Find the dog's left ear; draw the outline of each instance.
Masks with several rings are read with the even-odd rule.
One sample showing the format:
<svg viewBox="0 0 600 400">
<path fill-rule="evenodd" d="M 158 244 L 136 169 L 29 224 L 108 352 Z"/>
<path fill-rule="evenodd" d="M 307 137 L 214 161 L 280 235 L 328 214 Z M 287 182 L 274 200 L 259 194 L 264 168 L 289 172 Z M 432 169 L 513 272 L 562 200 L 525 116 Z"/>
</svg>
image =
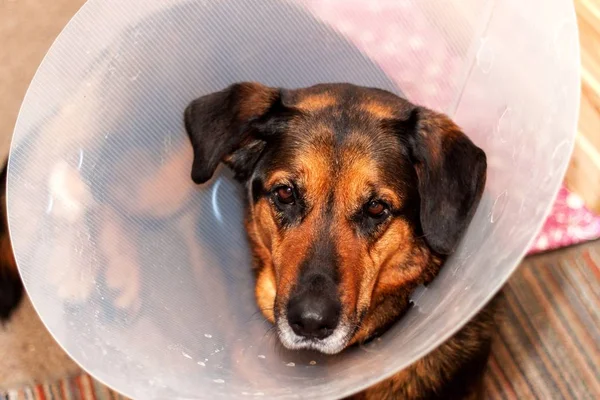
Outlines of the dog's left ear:
<svg viewBox="0 0 600 400">
<path fill-rule="evenodd" d="M 486 180 L 487 161 L 485 153 L 470 140 L 447 116 L 422 107 L 415 107 L 406 121 L 396 121 L 396 128 L 402 140 L 408 144 L 417 175 L 420 195 L 420 219 L 425 239 L 433 250 L 441 254 L 452 254 L 472 218 L 481 198 Z"/>
<path fill-rule="evenodd" d="M 251 81 L 232 85 L 221 91 L 209 94 L 192 101 L 185 110 L 184 117 L 185 127 L 193 148 L 194 156 L 191 176 L 194 183 L 204 183 L 211 178 L 220 162 L 224 162 L 235 172 L 236 178 L 241 180 L 247 177 L 256 163 L 268 140 L 285 129 L 287 121 L 294 111 L 283 105 L 282 90 L 265 86 Z"/>
</svg>

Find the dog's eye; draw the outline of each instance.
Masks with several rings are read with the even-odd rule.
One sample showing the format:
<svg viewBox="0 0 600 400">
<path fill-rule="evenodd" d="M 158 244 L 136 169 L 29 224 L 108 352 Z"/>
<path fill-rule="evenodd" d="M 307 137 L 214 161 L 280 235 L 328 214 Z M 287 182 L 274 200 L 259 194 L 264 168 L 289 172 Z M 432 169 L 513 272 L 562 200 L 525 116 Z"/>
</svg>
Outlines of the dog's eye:
<svg viewBox="0 0 600 400">
<path fill-rule="evenodd" d="M 365 209 L 366 212 L 370 217 L 379 218 L 385 215 L 388 209 L 387 205 L 384 203 L 380 201 L 376 200 L 371 200 L 366 204 Z"/>
<path fill-rule="evenodd" d="M 279 202 L 286 205 L 292 204 L 295 202 L 294 189 L 288 186 L 282 186 L 278 188 L 277 188 L 275 192 L 276 197 Z"/>
</svg>

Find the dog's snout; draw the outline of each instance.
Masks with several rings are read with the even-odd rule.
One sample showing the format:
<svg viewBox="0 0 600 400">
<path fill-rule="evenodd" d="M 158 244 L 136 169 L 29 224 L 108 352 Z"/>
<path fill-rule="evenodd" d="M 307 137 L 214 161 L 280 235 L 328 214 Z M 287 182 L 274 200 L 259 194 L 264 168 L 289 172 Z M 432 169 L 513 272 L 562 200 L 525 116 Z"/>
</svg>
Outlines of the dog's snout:
<svg viewBox="0 0 600 400">
<path fill-rule="evenodd" d="M 293 297 L 288 304 L 288 310 L 287 314 L 288 322 L 294 332 L 298 335 L 306 338 L 319 339 L 324 339 L 332 334 L 338 324 L 340 313 L 340 305 L 338 301 L 322 293 L 314 292 L 310 292 L 299 296 Z"/>
</svg>

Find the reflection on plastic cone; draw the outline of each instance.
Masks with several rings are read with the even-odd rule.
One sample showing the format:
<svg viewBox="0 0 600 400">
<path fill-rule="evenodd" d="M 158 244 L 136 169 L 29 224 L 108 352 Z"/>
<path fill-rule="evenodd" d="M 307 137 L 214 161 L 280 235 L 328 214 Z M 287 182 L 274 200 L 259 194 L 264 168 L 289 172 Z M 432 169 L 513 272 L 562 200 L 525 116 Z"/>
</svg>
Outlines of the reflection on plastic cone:
<svg viewBox="0 0 600 400">
<path fill-rule="evenodd" d="M 219 208 L 217 198 L 218 200 L 218 193 L 221 183 L 221 179 L 223 179 L 219 177 L 216 181 L 212 190 L 211 198 L 212 210 L 214 214 L 218 221 L 222 223 L 223 219 Z"/>
</svg>

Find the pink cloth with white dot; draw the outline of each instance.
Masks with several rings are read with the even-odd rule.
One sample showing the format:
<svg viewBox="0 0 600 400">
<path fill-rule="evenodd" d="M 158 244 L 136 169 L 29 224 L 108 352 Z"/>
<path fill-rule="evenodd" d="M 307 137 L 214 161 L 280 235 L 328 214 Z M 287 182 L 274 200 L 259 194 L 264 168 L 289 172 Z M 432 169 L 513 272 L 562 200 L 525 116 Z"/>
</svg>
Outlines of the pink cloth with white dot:
<svg viewBox="0 0 600 400">
<path fill-rule="evenodd" d="M 552 250 L 600 238 L 600 216 L 593 213 L 584 205 L 583 201 L 580 197 L 563 186 L 560 190 L 557 197 L 552 210 L 538 236 L 534 242 L 528 254 L 533 254 L 545 251 Z"/>
</svg>

